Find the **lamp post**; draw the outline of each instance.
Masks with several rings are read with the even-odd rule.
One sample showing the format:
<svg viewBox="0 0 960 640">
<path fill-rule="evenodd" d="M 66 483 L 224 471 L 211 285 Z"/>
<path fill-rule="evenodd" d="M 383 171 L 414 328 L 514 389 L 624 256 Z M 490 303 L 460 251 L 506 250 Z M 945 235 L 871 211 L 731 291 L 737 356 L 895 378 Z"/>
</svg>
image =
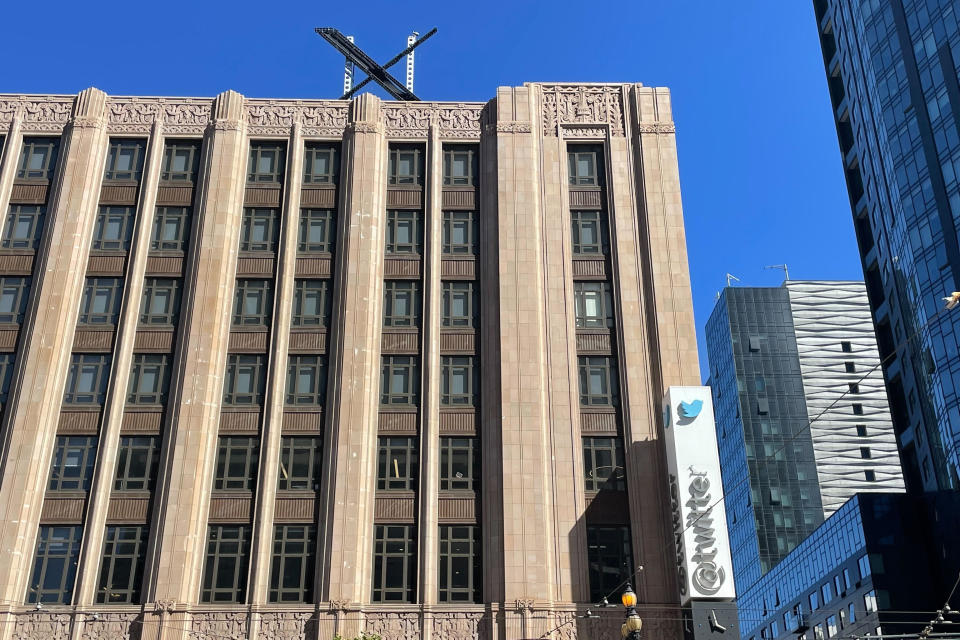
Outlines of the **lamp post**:
<svg viewBox="0 0 960 640">
<path fill-rule="evenodd" d="M 621 635 L 624 640 L 640 640 L 640 632 L 642 625 L 642 621 L 636 610 L 637 596 L 628 582 L 621 597 L 622 604 L 625 608 L 625 620 L 621 628 Z"/>
</svg>

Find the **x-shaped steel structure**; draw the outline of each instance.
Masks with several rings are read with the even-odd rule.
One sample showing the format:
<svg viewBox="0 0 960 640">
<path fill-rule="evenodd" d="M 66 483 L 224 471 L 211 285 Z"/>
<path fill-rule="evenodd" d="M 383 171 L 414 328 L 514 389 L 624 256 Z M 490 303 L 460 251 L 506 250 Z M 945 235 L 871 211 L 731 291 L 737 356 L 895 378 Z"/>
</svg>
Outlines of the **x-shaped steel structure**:
<svg viewBox="0 0 960 640">
<path fill-rule="evenodd" d="M 340 99 L 349 99 L 352 95 L 371 81 L 375 81 L 395 99 L 407 101 L 419 101 L 418 97 L 386 70 L 397 63 L 417 47 L 437 32 L 437 28 L 432 29 L 386 63 L 380 65 L 338 30 L 333 28 L 316 28 L 315 31 L 326 40 L 367 76 L 363 81 L 353 87 L 343 95 Z"/>
</svg>

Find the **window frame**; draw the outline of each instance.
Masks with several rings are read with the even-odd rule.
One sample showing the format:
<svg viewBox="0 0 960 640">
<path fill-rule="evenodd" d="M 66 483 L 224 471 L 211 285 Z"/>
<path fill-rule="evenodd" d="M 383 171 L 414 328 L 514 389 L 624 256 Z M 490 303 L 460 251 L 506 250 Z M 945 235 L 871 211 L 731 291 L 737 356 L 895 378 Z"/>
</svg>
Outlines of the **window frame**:
<svg viewBox="0 0 960 640">
<path fill-rule="evenodd" d="M 178 278 L 154 277 L 145 277 L 140 309 L 139 324 L 146 325 L 175 326 L 179 319 L 182 291 L 182 281 Z M 155 313 L 151 312 L 153 305 L 161 291 L 169 294 L 167 306 L 168 310 L 162 313 Z"/>
<path fill-rule="evenodd" d="M 128 524 L 118 525 L 108 524 L 105 528 L 97 592 L 95 598 L 95 604 L 140 604 L 146 551 L 149 535 L 149 526 Z"/>
<path fill-rule="evenodd" d="M 85 278 L 77 324 L 81 326 L 117 326 L 122 303 L 124 288 L 124 279 L 119 277 L 88 277 Z M 93 309 L 104 291 L 107 298 L 106 310 L 102 311 Z"/>
<path fill-rule="evenodd" d="M 441 325 L 445 328 L 451 328 L 476 329 L 479 309 L 478 291 L 474 281 L 460 280 L 443 280 L 442 285 L 442 294 Z M 468 315 L 453 315 L 454 303 L 462 296 Z"/>
<path fill-rule="evenodd" d="M 589 356 L 579 355 L 578 360 L 578 374 L 580 403 L 580 407 L 619 407 L 619 374 L 616 361 L 612 356 Z M 596 392 L 591 385 L 593 373 L 601 373 L 608 388 L 606 392 Z"/>
<path fill-rule="evenodd" d="M 416 489 L 419 481 L 419 450 L 418 439 L 413 436 L 377 436 L 377 491 L 411 491 Z"/>
<path fill-rule="evenodd" d="M 117 456 L 117 462 L 112 490 L 116 492 L 129 491 L 150 491 L 154 489 L 159 466 L 161 443 L 161 437 L 156 435 L 136 436 L 120 435 Z M 134 466 L 142 466 L 146 474 L 142 475 L 131 472 Z M 138 462 L 138 457 L 143 459 L 142 465 Z"/>
<path fill-rule="evenodd" d="M 0 323 L 21 324 L 25 317 L 33 279 L 29 276 L 2 275 L 0 279 Z M 2 308 L 7 298 L 8 290 L 12 296 L 12 304 L 9 312 Z"/>
<path fill-rule="evenodd" d="M 251 492 L 255 490 L 257 481 L 260 446 L 259 438 L 255 436 L 233 435 L 220 435 L 217 440 L 217 453 L 213 487 L 214 491 L 235 491 Z M 242 467 L 241 474 L 234 473 L 238 464 Z"/>
<path fill-rule="evenodd" d="M 279 235 L 280 222 L 278 209 L 274 207 L 244 207 L 241 224 L 240 246 L 239 251 L 243 253 L 276 253 Z M 253 232 L 256 228 L 256 224 L 261 221 L 266 222 L 266 235 L 263 240 L 253 240 Z"/>
<path fill-rule="evenodd" d="M 401 145 L 390 145 L 389 150 L 388 177 L 388 186 L 423 186 L 424 164 L 424 153 L 419 145 L 399 144 Z M 413 153 L 412 163 L 413 169 L 413 174 L 399 174 L 398 170 L 401 162 L 401 155 Z"/>
<path fill-rule="evenodd" d="M 585 491 L 626 491 L 624 449 L 622 439 L 618 436 L 583 436 L 582 445 L 584 464 Z M 610 468 L 610 473 L 604 476 L 596 470 Z M 610 464 L 598 464 L 607 461 L 603 455 L 609 456 Z"/>
<path fill-rule="evenodd" d="M 575 325 L 578 329 L 586 329 L 601 328 L 612 329 L 614 325 L 614 311 L 612 287 L 608 281 L 574 281 Z M 592 296 L 596 297 L 595 303 L 600 311 L 600 315 L 591 315 L 587 313 L 588 299 Z"/>
<path fill-rule="evenodd" d="M 187 206 L 156 206 L 151 230 L 150 251 L 168 251 L 185 252 L 188 246 L 192 225 L 192 208 Z M 173 222 L 178 223 L 177 236 L 174 240 L 166 240 L 164 232 L 167 224 Z"/>
<path fill-rule="evenodd" d="M 479 152 L 474 145 L 443 145 L 443 186 L 450 187 L 476 187 Z M 459 155 L 466 155 L 466 166 L 468 171 L 466 175 L 454 175 L 455 163 Z"/>
<path fill-rule="evenodd" d="M 97 212 L 91 247 L 91 252 L 125 252 L 130 250 L 133 229 L 136 221 L 136 207 L 129 205 L 100 205 Z M 120 223 L 120 234 L 116 237 L 105 237 L 104 234 L 113 222 L 114 216 Z"/>
<path fill-rule="evenodd" d="M 172 367 L 172 362 L 169 354 L 141 353 L 134 353 L 133 357 L 126 401 L 127 405 L 165 405 L 167 400 Z M 154 370 L 157 383 L 155 389 L 151 391 L 144 391 L 140 387 L 143 381 L 144 373 L 148 373 L 148 367 Z"/>
<path fill-rule="evenodd" d="M 247 175 L 246 183 L 252 185 L 282 185 L 284 180 L 286 165 L 286 145 L 283 141 L 261 140 L 251 140 L 248 156 Z M 261 172 L 259 168 L 260 162 L 268 153 L 275 153 L 274 166 L 270 172 Z"/>
<path fill-rule="evenodd" d="M 383 314 L 383 328 L 420 328 L 422 317 L 422 298 L 420 282 L 416 280 L 409 280 L 392 279 L 384 281 Z M 407 313 L 403 314 L 397 314 L 396 309 L 398 302 L 406 296 L 408 302 Z"/>
<path fill-rule="evenodd" d="M 200 140 L 181 139 L 179 140 L 166 140 L 164 148 L 164 154 L 161 163 L 160 181 L 180 185 L 194 184 L 199 172 L 202 144 Z M 187 170 L 180 171 L 173 168 L 174 160 L 182 152 L 188 153 Z"/>
<path fill-rule="evenodd" d="M 227 603 L 240 604 L 245 603 L 249 569 L 250 545 L 252 526 L 245 524 L 218 524 L 208 526 L 207 541 L 200 601 L 204 603 Z M 222 562 L 232 561 L 232 584 L 221 584 L 218 580 Z M 228 563 L 227 570 L 231 569 Z"/>
<path fill-rule="evenodd" d="M 141 138 L 110 138 L 104 173 L 104 182 L 137 182 L 141 179 L 146 151 L 147 140 Z M 133 151 L 133 156 L 130 169 L 118 169 L 117 166 L 122 157 L 122 153 Z"/>
<path fill-rule="evenodd" d="M 482 603 L 482 546 L 479 526 L 458 524 L 440 524 L 438 535 L 438 601 L 442 603 L 452 602 L 467 603 Z M 466 571 L 465 579 L 456 580 L 457 574 Z"/>
<path fill-rule="evenodd" d="M 386 602 L 407 603 L 413 602 L 416 594 L 415 582 L 416 570 L 416 548 L 415 529 L 413 525 L 390 524 L 374 524 L 374 532 L 373 575 L 371 601 L 378 603 Z M 398 564 L 401 570 L 399 584 L 391 580 L 391 568 L 396 568 Z"/>
<path fill-rule="evenodd" d="M 65 387 L 63 404 L 71 406 L 102 406 L 104 402 L 112 363 L 109 354 L 103 354 L 73 353 Z M 87 373 L 84 369 L 90 367 L 94 384 L 88 389 L 78 390 L 77 386 Z"/>
<path fill-rule="evenodd" d="M 55 137 L 25 136 L 22 141 L 20 153 L 18 160 L 15 179 L 28 182 L 51 181 L 56 170 L 61 143 L 61 138 Z M 45 147 L 45 155 L 42 164 L 42 169 L 30 168 L 30 161 L 36 152 Z"/>
<path fill-rule="evenodd" d="M 444 435 L 440 437 L 440 458 L 439 491 L 471 491 L 478 492 L 480 488 L 481 475 L 479 443 L 477 437 L 461 437 Z M 459 472 L 458 468 L 465 468 L 465 472 Z M 458 471 L 461 475 L 457 478 Z"/>
<path fill-rule="evenodd" d="M 421 256 L 423 252 L 423 214 L 420 210 L 400 209 L 388 209 L 387 214 L 387 223 L 385 237 L 385 251 L 386 255 L 405 256 Z M 412 226 L 413 241 L 408 242 L 400 242 L 396 239 L 398 226 L 402 222 L 410 222 Z"/>
<path fill-rule="evenodd" d="M 295 278 L 293 306 L 291 323 L 292 327 L 308 327 L 329 328 L 332 304 L 332 297 L 330 293 L 330 280 L 326 279 L 306 278 Z M 305 301 L 316 291 L 318 300 L 317 306 L 320 310 L 321 314 L 304 314 Z M 319 286 L 314 286 L 314 283 L 319 283 Z"/>
<path fill-rule="evenodd" d="M 336 213 L 334 209 L 316 208 L 301 208 L 298 223 L 298 254 L 332 254 L 336 239 Z M 322 228 L 323 241 L 319 242 L 313 242 L 309 241 L 310 236 L 309 231 L 314 223 Z"/>
<path fill-rule="evenodd" d="M 269 603 L 294 604 L 303 604 L 312 602 L 315 573 L 316 547 L 316 526 L 312 524 L 289 523 L 278 523 L 274 526 L 268 596 Z M 298 565 L 299 587 L 289 587 L 289 572 L 295 570 L 295 564 Z"/>
<path fill-rule="evenodd" d="M 571 209 L 571 238 L 573 255 L 578 258 L 605 257 L 609 255 L 610 250 L 609 246 L 608 223 L 606 211 L 599 209 Z M 583 230 L 595 225 L 597 237 L 597 242 L 583 242 L 584 235 Z"/>
<path fill-rule="evenodd" d="M 471 210 L 444 210 L 443 214 L 442 233 L 442 255 L 447 256 L 476 256 L 478 252 L 479 221 L 475 211 Z M 456 225 L 464 225 L 466 236 L 466 242 L 454 242 L 454 230 Z"/>
<path fill-rule="evenodd" d="M 46 488 L 47 492 L 76 491 L 89 491 L 92 482 L 94 465 L 96 461 L 98 446 L 97 436 L 71 435 L 58 435 L 55 439 L 55 443 Z M 71 460 L 77 460 L 78 464 L 72 464 Z"/>
<path fill-rule="evenodd" d="M 568 184 L 570 188 L 599 187 L 604 186 L 604 148 L 600 145 L 569 144 L 567 148 L 568 172 Z M 591 172 L 584 174 L 580 174 L 580 161 L 584 159 L 588 160 Z"/>
<path fill-rule="evenodd" d="M 27 589 L 26 603 L 31 604 L 36 603 L 68 605 L 72 603 L 79 557 L 83 533 L 83 525 L 46 525 L 40 524 L 33 559 L 33 568 L 30 584 L 35 585 Z M 55 589 L 41 589 L 40 585 L 48 583 L 46 577 L 48 570 L 56 571 L 58 566 L 60 575 L 59 587 Z"/>
<path fill-rule="evenodd" d="M 288 354 L 287 379 L 285 393 L 285 406 L 290 407 L 300 406 L 321 407 L 326 404 L 327 370 L 327 356 L 319 355 Z M 300 376 L 304 371 L 312 371 L 314 376 L 313 388 L 305 392 L 300 390 L 299 386 Z"/>
<path fill-rule="evenodd" d="M 339 181 L 340 149 L 338 144 L 326 142 L 306 142 L 304 146 L 304 162 L 303 185 L 310 185 L 320 184 L 325 185 L 336 185 Z M 317 174 L 312 171 L 316 158 L 326 156 L 330 167 L 330 172 Z"/>
<path fill-rule="evenodd" d="M 46 216 L 47 208 L 45 204 L 35 204 L 11 203 L 6 217 L 0 246 L 5 249 L 17 249 L 36 250 L 42 238 Z M 14 236 L 13 232 L 19 229 L 20 223 L 26 221 L 29 226 L 30 236 Z"/>
<path fill-rule="evenodd" d="M 440 370 L 440 388 L 441 394 L 440 405 L 446 407 L 476 407 L 479 394 L 479 376 L 476 357 L 468 355 L 441 355 Z M 453 392 L 453 383 L 456 375 L 461 372 L 465 372 L 466 380 L 466 391 Z"/>
<path fill-rule="evenodd" d="M 634 561 L 632 556 L 631 539 L 631 532 L 629 526 L 623 525 L 587 525 L 587 550 L 588 586 L 592 602 L 597 602 L 608 595 L 613 589 L 613 585 L 621 584 L 633 574 Z M 618 546 L 617 551 L 604 554 L 596 554 L 601 545 L 606 546 L 613 542 Z M 604 561 L 616 557 L 619 575 L 611 576 L 611 567 Z M 605 533 L 611 535 L 610 540 L 602 541 L 599 536 Z M 614 534 L 618 536 L 620 540 L 613 541 Z"/>
<path fill-rule="evenodd" d="M 314 436 L 291 436 L 283 435 L 281 439 L 278 469 L 278 491 L 318 491 L 320 487 L 323 438 Z M 309 475 L 295 474 L 303 462 L 297 461 L 297 455 L 306 454 L 306 465 L 309 470 Z"/>
<path fill-rule="evenodd" d="M 273 289 L 273 280 L 268 278 L 237 278 L 235 285 L 233 311 L 231 323 L 233 327 L 267 327 L 271 325 L 274 298 Z M 257 310 L 252 313 L 248 312 L 248 304 L 250 296 L 260 296 L 255 299 Z"/>
<path fill-rule="evenodd" d="M 262 406 L 265 392 L 266 370 L 266 357 L 262 354 L 240 354 L 230 353 L 228 355 L 224 388 L 223 405 L 245 407 Z M 251 390 L 239 392 L 236 389 L 237 377 L 241 372 L 240 368 L 251 368 L 250 374 L 253 384 Z"/>
<path fill-rule="evenodd" d="M 381 406 L 416 406 L 419 402 L 420 391 L 419 384 L 419 361 L 416 356 L 406 355 L 386 355 L 381 357 L 381 383 L 380 402 Z M 407 380 L 406 390 L 400 392 L 393 392 L 392 383 L 396 374 L 406 370 Z"/>
</svg>

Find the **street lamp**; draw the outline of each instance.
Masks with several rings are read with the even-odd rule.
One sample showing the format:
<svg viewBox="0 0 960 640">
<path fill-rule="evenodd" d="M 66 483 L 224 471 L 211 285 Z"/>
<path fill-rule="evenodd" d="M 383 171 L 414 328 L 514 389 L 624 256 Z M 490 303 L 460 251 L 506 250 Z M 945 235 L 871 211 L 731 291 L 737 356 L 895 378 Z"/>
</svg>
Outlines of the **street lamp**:
<svg viewBox="0 0 960 640">
<path fill-rule="evenodd" d="M 635 606 L 637 603 L 637 596 L 628 582 L 621 597 L 622 604 L 625 608 L 625 621 L 621 627 L 621 636 L 626 640 L 640 640 L 640 632 L 642 625 L 642 621 L 637 612 Z"/>
</svg>

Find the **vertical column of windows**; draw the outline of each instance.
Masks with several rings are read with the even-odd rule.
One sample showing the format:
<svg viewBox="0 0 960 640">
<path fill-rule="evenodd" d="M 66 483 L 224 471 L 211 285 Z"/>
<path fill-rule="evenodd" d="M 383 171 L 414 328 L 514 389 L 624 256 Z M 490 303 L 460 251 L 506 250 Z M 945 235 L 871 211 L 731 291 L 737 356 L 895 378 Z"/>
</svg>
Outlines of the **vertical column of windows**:
<svg viewBox="0 0 960 640">
<path fill-rule="evenodd" d="M 389 148 L 385 243 L 380 400 L 380 433 L 378 438 L 377 491 L 382 498 L 399 502 L 410 502 L 411 512 L 416 513 L 418 500 L 424 498 L 416 493 L 420 485 L 420 430 L 423 322 L 423 281 L 425 246 L 425 148 L 421 145 L 391 144 Z M 416 598 L 416 555 L 418 532 L 414 526 L 378 517 L 374 525 L 375 533 L 372 598 L 376 602 L 413 602 Z"/>
<path fill-rule="evenodd" d="M 323 415 L 326 405 L 328 368 L 327 345 L 331 324 L 332 268 L 337 236 L 337 186 L 339 182 L 340 145 L 336 143 L 309 141 L 297 152 L 303 153 L 299 207 L 296 211 L 296 245 L 286 250 L 295 251 L 295 273 L 285 381 L 283 430 L 280 439 L 277 493 L 280 505 L 287 499 L 309 498 L 315 501 L 312 513 L 319 512 L 316 502 L 320 490 L 323 452 Z M 274 515 L 273 541 L 267 597 L 270 602 L 305 603 L 313 600 L 317 529 L 314 519 L 307 523 L 279 508 Z"/>
<path fill-rule="evenodd" d="M 242 217 L 230 336 L 225 373 L 211 512 L 215 511 L 220 500 L 241 500 L 247 503 L 246 512 L 252 514 L 262 445 L 262 423 L 266 400 L 266 385 L 270 366 L 268 349 L 275 305 L 276 274 L 283 222 L 280 215 L 287 161 L 287 144 L 282 141 L 252 140 L 249 148 L 246 185 Z M 207 559 L 205 563 L 201 596 L 203 602 L 246 603 L 249 566 L 249 551 L 254 534 L 249 517 L 243 521 L 212 525 L 208 529 Z"/>
<path fill-rule="evenodd" d="M 455 522 L 447 516 L 446 500 L 470 498 L 477 503 L 473 513 L 480 514 L 481 456 L 478 428 L 480 424 L 480 358 L 479 333 L 480 287 L 478 267 L 479 245 L 478 191 L 479 187 L 479 149 L 477 145 L 443 145 L 441 268 L 440 395 L 440 429 L 439 482 L 440 500 L 439 527 L 438 598 L 440 602 L 482 602 L 481 577 L 481 524 L 478 518 L 472 523 Z"/>
<path fill-rule="evenodd" d="M 593 601 L 600 600 L 632 574 L 632 555 L 627 513 L 624 447 L 619 408 L 619 379 L 615 345 L 616 334 L 610 254 L 610 237 L 608 220 L 603 146 L 571 143 L 567 148 L 575 325 L 578 357 L 578 388 L 581 416 L 584 482 L 587 493 L 619 505 L 616 509 L 588 511 L 586 519 L 588 573 L 590 596 Z"/>
</svg>

